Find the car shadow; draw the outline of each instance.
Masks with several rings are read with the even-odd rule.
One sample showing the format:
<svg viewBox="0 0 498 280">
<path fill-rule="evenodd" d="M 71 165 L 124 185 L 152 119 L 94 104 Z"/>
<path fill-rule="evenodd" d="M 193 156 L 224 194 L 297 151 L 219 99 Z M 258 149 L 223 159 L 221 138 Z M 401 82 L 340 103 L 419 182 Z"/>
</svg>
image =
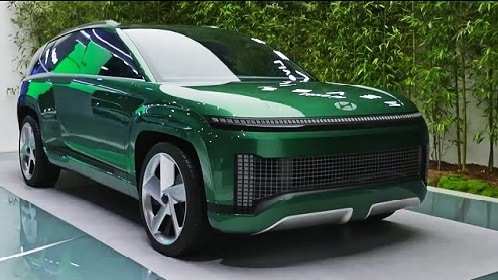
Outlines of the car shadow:
<svg viewBox="0 0 498 280">
<path fill-rule="evenodd" d="M 343 225 L 329 225 L 283 231 L 270 232 L 259 235 L 249 235 L 217 234 L 213 242 L 199 254 L 187 259 L 193 261 L 203 261 L 219 259 L 221 264 L 228 266 L 251 268 L 273 268 L 293 266 L 305 263 L 350 256 L 361 254 L 400 242 L 404 242 L 412 238 L 416 238 L 419 233 L 412 228 L 389 221 L 381 221 L 369 223 L 351 223 Z"/>
<path fill-rule="evenodd" d="M 57 190 L 84 200 L 96 205 L 122 217 L 134 222 L 134 223 L 141 224 L 138 201 L 124 194 L 110 188 L 97 183 L 81 175 L 71 171 L 62 170 L 55 186 Z"/>
<path fill-rule="evenodd" d="M 359 222 L 342 225 L 329 225 L 283 231 L 270 232 L 258 235 L 228 234 L 217 232 L 212 240 L 199 252 L 192 256 L 183 258 L 184 261 L 195 262 L 206 262 L 216 260 L 219 264 L 232 267 L 255 268 L 278 268 L 325 260 L 362 254 L 398 243 L 420 238 L 423 233 L 416 229 L 394 222 L 388 220 L 373 222 Z M 138 201 L 114 190 L 101 185 L 73 172 L 63 171 L 57 184 L 57 189 L 63 192 L 92 203 L 141 226 Z"/>
</svg>

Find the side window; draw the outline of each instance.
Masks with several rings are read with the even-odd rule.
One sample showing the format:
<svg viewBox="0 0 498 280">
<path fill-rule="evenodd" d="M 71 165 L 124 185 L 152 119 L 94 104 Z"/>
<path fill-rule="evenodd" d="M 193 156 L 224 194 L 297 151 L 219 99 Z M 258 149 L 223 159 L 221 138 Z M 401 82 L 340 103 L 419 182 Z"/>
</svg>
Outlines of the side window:
<svg viewBox="0 0 498 280">
<path fill-rule="evenodd" d="M 44 47 L 42 47 L 38 49 L 33 56 L 28 66 L 27 70 L 27 75 L 32 75 L 45 72 L 44 68 L 41 66 L 40 59 L 41 54 L 43 53 Z"/>
<path fill-rule="evenodd" d="M 138 70 L 138 68 L 130 53 L 124 44 L 116 34 L 102 29 L 84 29 L 67 34 L 56 40 L 49 43 L 40 55 L 40 62 L 49 72 L 58 73 L 74 73 L 120 77 L 143 79 Z"/>
<path fill-rule="evenodd" d="M 30 75 L 32 75 L 44 72 L 44 70 L 41 66 L 40 62 L 38 60 L 31 69 Z"/>
<path fill-rule="evenodd" d="M 84 69 L 85 74 L 93 74 L 107 76 L 143 79 L 143 78 L 139 73 L 138 68 L 128 50 L 122 41 L 114 34 L 105 30 L 99 29 L 89 29 L 84 31 L 89 35 L 89 40 L 83 60 Z"/>
<path fill-rule="evenodd" d="M 85 50 L 85 39 L 77 33 L 70 33 L 50 43 L 45 49 L 41 56 L 41 61 L 48 71 L 56 73 L 79 73 L 82 67 L 81 63 Z"/>
<path fill-rule="evenodd" d="M 53 64 L 51 64 L 51 62 L 49 66 L 49 57 L 51 49 L 55 43 L 55 41 L 50 43 L 45 47 L 40 55 L 40 59 L 39 60 L 42 65 L 48 70 L 46 71 L 52 71 L 53 69 Z"/>
</svg>

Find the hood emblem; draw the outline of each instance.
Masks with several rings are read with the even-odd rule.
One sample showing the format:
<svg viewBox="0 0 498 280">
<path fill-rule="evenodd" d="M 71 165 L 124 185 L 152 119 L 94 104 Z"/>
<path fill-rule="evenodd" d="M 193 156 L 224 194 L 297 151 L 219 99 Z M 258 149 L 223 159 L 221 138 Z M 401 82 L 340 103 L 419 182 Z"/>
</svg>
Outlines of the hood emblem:
<svg viewBox="0 0 498 280">
<path fill-rule="evenodd" d="M 334 104 L 337 109 L 344 111 L 352 111 L 356 110 L 357 106 L 357 105 L 351 102 L 345 101 L 337 101 L 339 102 L 335 102 Z"/>
</svg>

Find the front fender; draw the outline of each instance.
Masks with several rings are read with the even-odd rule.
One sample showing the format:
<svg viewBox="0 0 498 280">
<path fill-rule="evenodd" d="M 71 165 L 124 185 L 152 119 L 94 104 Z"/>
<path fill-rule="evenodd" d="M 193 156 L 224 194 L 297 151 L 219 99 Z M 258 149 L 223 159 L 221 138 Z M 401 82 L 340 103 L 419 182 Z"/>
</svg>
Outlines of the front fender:
<svg viewBox="0 0 498 280">
<path fill-rule="evenodd" d="M 212 135 L 211 128 L 207 122 L 199 115 L 187 109 L 181 108 L 174 104 L 151 104 L 144 105 L 137 109 L 132 119 L 129 131 L 129 143 L 127 152 L 130 155 L 128 164 L 131 168 L 128 174 L 135 174 L 135 178 L 140 175 L 135 173 L 135 144 L 141 132 L 156 132 L 178 138 L 191 144 L 194 148 L 199 159 L 205 188 L 206 198 L 208 202 L 214 200 L 213 183 L 208 151 L 205 144 Z"/>
</svg>

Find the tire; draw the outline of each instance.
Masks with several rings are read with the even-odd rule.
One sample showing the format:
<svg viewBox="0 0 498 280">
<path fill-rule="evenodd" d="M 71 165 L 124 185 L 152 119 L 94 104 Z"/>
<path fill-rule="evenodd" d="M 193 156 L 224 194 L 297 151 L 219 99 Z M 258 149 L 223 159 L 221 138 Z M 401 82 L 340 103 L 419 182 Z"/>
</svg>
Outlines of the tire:
<svg viewBox="0 0 498 280">
<path fill-rule="evenodd" d="M 25 183 L 29 186 L 39 188 L 53 187 L 59 176 L 60 168 L 50 163 L 43 149 L 43 145 L 41 139 L 40 129 L 36 120 L 31 116 L 27 115 L 22 122 L 19 134 L 19 151 L 18 149 L 20 167 Z"/>
<path fill-rule="evenodd" d="M 207 220 L 206 201 L 200 168 L 189 156 L 176 146 L 166 143 L 158 143 L 151 148 L 147 154 L 141 169 L 139 187 L 140 213 L 144 227 L 152 247 L 161 254 L 171 257 L 183 257 L 193 253 L 201 248 L 211 236 L 212 230 Z M 160 179 L 162 174 L 164 178 Z"/>
</svg>

